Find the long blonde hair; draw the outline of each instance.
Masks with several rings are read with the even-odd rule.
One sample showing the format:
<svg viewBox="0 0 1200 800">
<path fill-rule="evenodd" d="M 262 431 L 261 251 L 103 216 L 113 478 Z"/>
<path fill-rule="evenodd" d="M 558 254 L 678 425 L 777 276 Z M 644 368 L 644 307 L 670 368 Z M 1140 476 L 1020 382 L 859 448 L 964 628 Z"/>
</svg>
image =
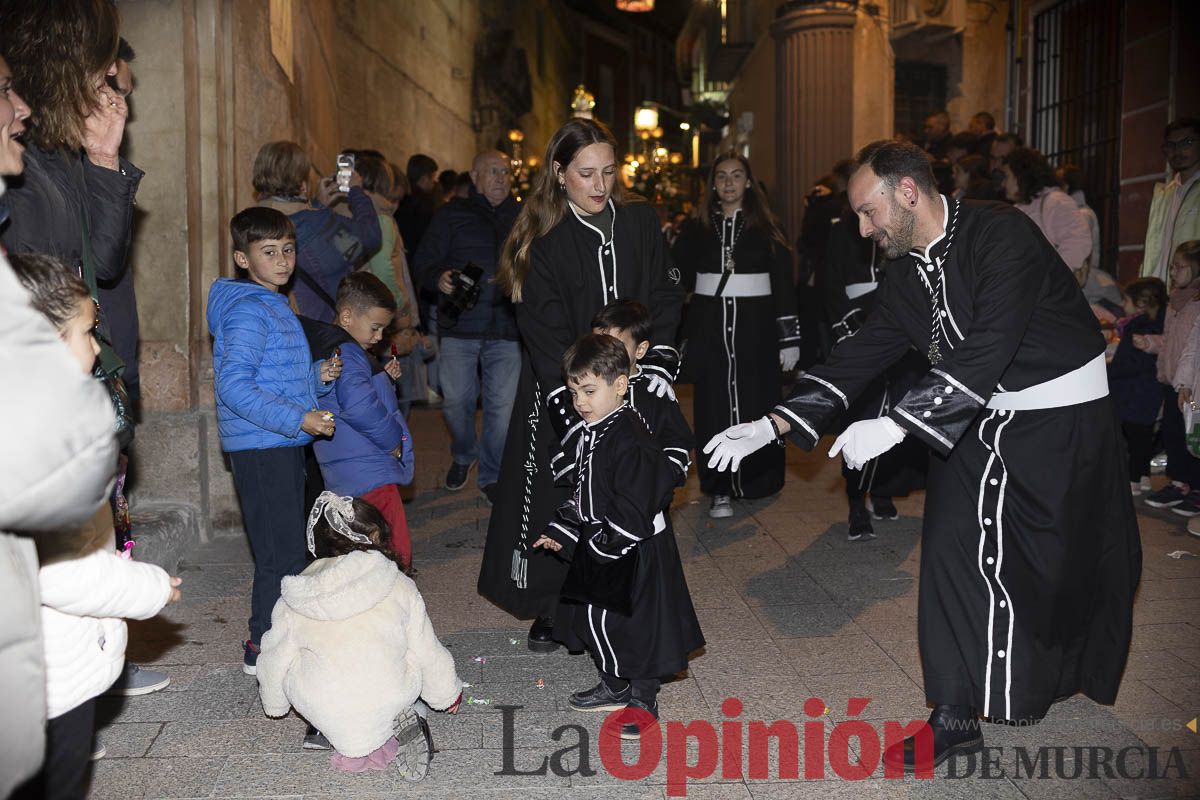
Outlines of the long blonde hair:
<svg viewBox="0 0 1200 800">
<path fill-rule="evenodd" d="M 502 249 L 496 281 L 513 302 L 521 302 L 523 284 L 529 270 L 531 246 L 534 240 L 545 235 L 561 222 L 568 210 L 568 201 L 564 191 L 560 188 L 554 168 L 556 162 L 564 171 L 582 149 L 593 144 L 609 144 L 617 154 L 616 140 L 611 131 L 600 122 L 581 118 L 573 118 L 560 127 L 548 143 L 542 168 L 535 177 L 531 191 L 524 200 L 518 217 Z M 614 181 L 611 197 L 615 205 L 619 206 L 625 203 L 619 175 Z"/>
</svg>

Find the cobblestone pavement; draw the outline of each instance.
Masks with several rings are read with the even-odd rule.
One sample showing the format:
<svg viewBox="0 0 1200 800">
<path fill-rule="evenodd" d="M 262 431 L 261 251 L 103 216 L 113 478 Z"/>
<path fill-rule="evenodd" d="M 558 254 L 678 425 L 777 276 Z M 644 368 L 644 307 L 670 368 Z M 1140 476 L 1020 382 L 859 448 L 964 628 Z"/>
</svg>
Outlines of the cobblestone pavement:
<svg viewBox="0 0 1200 800">
<path fill-rule="evenodd" d="M 991 766 L 960 758 L 933 780 L 887 779 L 879 768 L 866 780 L 848 780 L 836 747 L 825 747 L 823 778 L 791 781 L 771 747 L 765 778 L 721 777 L 723 760 L 692 742 L 684 751 L 681 727 L 666 725 L 660 760 L 648 748 L 644 781 L 618 780 L 601 763 L 601 716 L 570 712 L 565 701 L 570 691 L 593 683 L 596 675 L 586 655 L 534 655 L 525 648 L 526 627 L 479 597 L 474 588 L 490 510 L 473 484 L 457 494 L 438 488 L 449 464 L 447 437 L 438 412 L 418 408 L 411 419 L 419 469 L 409 512 L 421 588 L 438 634 L 454 653 L 468 695 L 491 704 L 466 706 L 456 718 L 436 713 L 430 722 L 438 751 L 425 782 L 408 785 L 393 771 L 346 775 L 331 770 L 327 754 L 301 751 L 303 723 L 293 715 L 278 721 L 263 716 L 254 681 L 239 669 L 251 574 L 250 556 L 241 533 L 216 538 L 189 555 L 181 571 L 185 600 L 155 620 L 131 625 L 130 658 L 167 670 L 173 682 L 165 692 L 102 704 L 99 725 L 109 754 L 96 764 L 89 797 L 122 799 L 167 797 L 558 798 L 665 798 L 687 793 L 690 798 L 1029 798 L 1200 797 L 1200 736 L 1184 727 L 1200 710 L 1200 560 L 1168 557 L 1173 550 L 1200 553 L 1200 540 L 1187 535 L 1181 518 L 1140 508 L 1145 567 L 1135 614 L 1136 632 L 1121 694 L 1115 707 L 1102 707 L 1080 697 L 1061 702 L 1036 728 L 984 727 Z M 744 706 L 738 720 L 792 720 L 800 731 L 800 775 L 809 766 L 805 746 L 818 740 L 805 721 L 827 737 L 847 718 L 849 697 L 871 698 L 859 716 L 881 732 L 884 720 L 908 721 L 926 716 L 915 630 L 922 494 L 898 501 L 900 520 L 876 523 L 876 541 L 846 542 L 845 504 L 836 463 L 789 446 L 789 485 L 774 499 L 736 504 L 732 520 L 709 521 L 694 478 L 676 497 L 673 515 L 687 576 L 709 646 L 660 695 L 664 720 L 706 720 L 721 731 L 723 700 L 736 696 Z M 666 754 L 672 740 L 678 757 L 717 773 L 681 784 L 680 772 L 668 775 Z M 504 704 L 521 707 L 511 717 L 511 759 L 506 770 Z M 848 760 L 871 759 L 873 744 L 850 739 Z M 805 714 L 804 700 L 819 697 L 828 710 L 815 721 Z M 731 775 L 738 775 L 738 746 L 725 739 Z M 622 755 L 631 766 L 639 758 L 636 745 L 625 744 Z M 545 757 L 573 747 L 537 775 Z M 1126 777 L 1149 771 L 1167 778 Z"/>
</svg>

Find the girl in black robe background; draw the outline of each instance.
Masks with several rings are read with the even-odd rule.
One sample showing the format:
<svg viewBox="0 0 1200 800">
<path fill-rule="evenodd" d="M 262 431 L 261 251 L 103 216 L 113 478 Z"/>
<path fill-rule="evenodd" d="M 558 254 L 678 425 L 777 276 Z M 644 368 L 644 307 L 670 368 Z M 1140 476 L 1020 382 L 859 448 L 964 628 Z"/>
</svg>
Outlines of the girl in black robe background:
<svg viewBox="0 0 1200 800">
<path fill-rule="evenodd" d="M 591 318 L 611 300 L 628 297 L 647 305 L 653 317 L 651 351 L 640 364 L 652 377 L 653 391 L 671 394 L 679 357 L 674 345 L 682 302 L 678 271 L 672 268 L 654 208 L 624 197 L 617 176 L 617 150 L 613 134 L 599 122 L 576 118 L 565 123 L 548 142 L 544 164 L 503 249 L 497 280 L 514 301 L 522 343 L 522 369 L 502 461 L 497 498 L 492 510 L 478 585 L 479 593 L 520 619 L 536 617 L 529 636 L 530 649 L 545 652 L 557 648 L 550 633 L 566 565 L 548 554 L 531 549 L 571 490 L 554 484 L 550 461 L 568 435 L 581 423 L 572 406 L 560 372 L 563 353 L 580 337 L 591 332 Z"/>
<path fill-rule="evenodd" d="M 694 383 L 694 419 L 697 441 L 703 442 L 732 425 L 759 418 L 780 401 L 782 394 L 780 371 L 793 369 L 799 359 L 800 334 L 793 277 L 792 255 L 753 176 L 748 160 L 733 150 L 716 157 L 710 171 L 708 188 L 694 218 L 684 223 L 672 250 L 672 259 L 682 272 L 686 288 L 693 292 L 684 333 L 687 343 L 683 374 Z M 711 498 L 710 517 L 732 517 L 731 497 L 755 498 L 773 495 L 784 487 L 784 449 L 770 447 L 744 459 L 736 472 L 722 472 L 708 468 L 704 459 L 698 462 L 701 490 Z"/>
</svg>

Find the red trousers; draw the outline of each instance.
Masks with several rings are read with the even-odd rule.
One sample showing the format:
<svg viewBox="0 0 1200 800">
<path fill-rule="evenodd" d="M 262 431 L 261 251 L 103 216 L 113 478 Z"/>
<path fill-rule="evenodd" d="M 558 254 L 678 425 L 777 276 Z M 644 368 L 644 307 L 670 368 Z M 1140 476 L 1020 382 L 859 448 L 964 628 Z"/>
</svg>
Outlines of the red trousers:
<svg viewBox="0 0 1200 800">
<path fill-rule="evenodd" d="M 385 484 L 362 495 L 361 499 L 373 505 L 384 516 L 391 528 L 391 543 L 394 551 L 407 566 L 411 567 L 412 555 L 412 548 L 410 535 L 403 504 L 398 485 L 394 484 Z"/>
</svg>

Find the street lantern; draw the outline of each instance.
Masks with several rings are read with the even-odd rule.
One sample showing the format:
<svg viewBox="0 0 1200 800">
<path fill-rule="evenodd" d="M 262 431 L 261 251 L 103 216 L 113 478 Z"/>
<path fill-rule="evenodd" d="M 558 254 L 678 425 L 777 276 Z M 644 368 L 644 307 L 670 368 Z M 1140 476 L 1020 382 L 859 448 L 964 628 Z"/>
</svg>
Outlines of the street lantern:
<svg viewBox="0 0 1200 800">
<path fill-rule="evenodd" d="M 634 120 L 634 125 L 639 134 L 645 137 L 651 135 L 654 130 L 659 127 L 659 113 L 656 107 L 648 105 L 638 106 L 635 111 Z"/>
<path fill-rule="evenodd" d="M 654 0 L 615 0 L 617 10 L 629 12 L 649 12 L 654 10 L 655 4 Z"/>
</svg>

